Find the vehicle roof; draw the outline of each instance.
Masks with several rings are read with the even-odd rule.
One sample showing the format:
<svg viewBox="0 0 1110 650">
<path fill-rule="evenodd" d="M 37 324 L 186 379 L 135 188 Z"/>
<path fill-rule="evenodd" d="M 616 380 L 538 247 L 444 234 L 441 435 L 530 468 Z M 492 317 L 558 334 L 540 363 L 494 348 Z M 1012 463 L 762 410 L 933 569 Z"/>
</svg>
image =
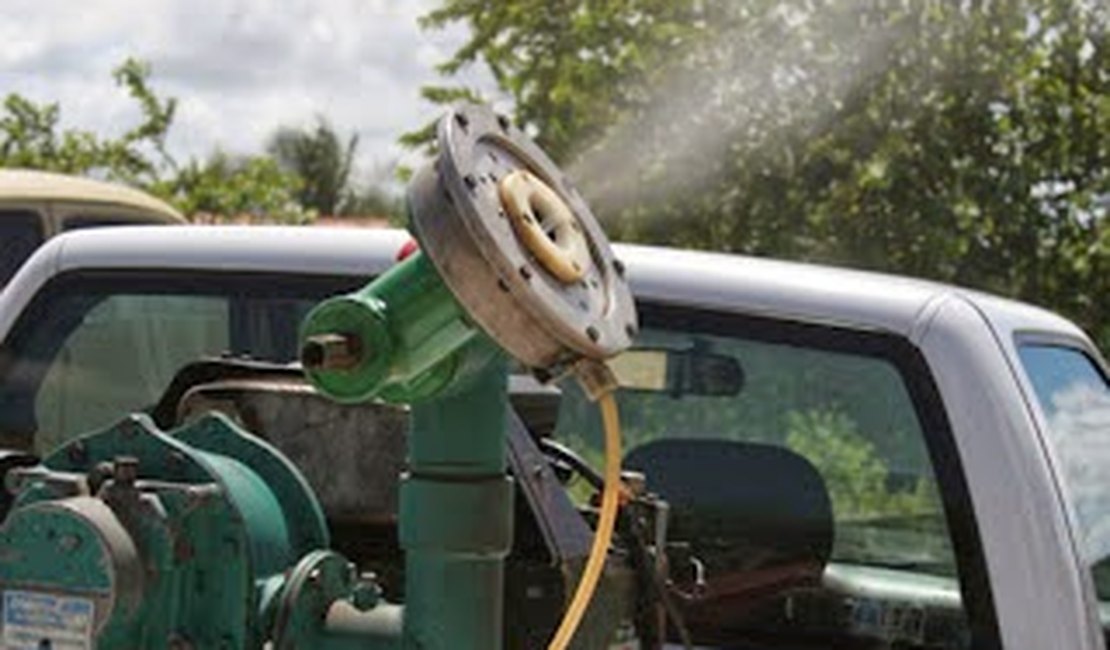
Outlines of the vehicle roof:
<svg viewBox="0 0 1110 650">
<path fill-rule="evenodd" d="M 134 188 L 87 178 L 44 171 L 21 169 L 0 169 L 0 201 L 66 201 L 109 204 L 133 207 L 157 214 L 169 221 L 184 222 L 182 215 L 168 204 Z"/>
<path fill-rule="evenodd" d="M 638 298 L 686 305 L 900 334 L 909 337 L 928 318 L 931 305 L 946 297 L 967 300 L 989 320 L 1006 323 L 1009 328 L 1040 330 L 1084 338 L 1081 331 L 1062 317 L 1037 307 L 939 283 L 864 271 L 743 256 L 634 245 L 616 245 L 618 255 L 626 262 L 631 283 Z M 50 276 L 78 269 L 183 269 L 335 275 L 376 275 L 393 263 L 398 248 L 411 237 L 406 231 L 390 229 L 339 229 L 284 226 L 185 226 L 170 228 L 136 227 L 69 232 L 46 243 L 23 267 L 0 297 L 0 332 L 6 331 L 15 315 Z"/>
</svg>

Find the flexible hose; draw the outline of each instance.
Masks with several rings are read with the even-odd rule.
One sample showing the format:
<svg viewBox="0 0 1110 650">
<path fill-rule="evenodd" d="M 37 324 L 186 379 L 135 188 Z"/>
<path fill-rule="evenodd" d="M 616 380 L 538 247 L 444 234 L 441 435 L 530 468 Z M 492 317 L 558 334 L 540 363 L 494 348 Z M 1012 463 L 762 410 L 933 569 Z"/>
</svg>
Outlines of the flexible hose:
<svg viewBox="0 0 1110 650">
<path fill-rule="evenodd" d="M 606 391 L 598 399 L 603 421 L 605 444 L 605 457 L 604 486 L 602 493 L 601 509 L 590 553 L 584 571 L 562 621 L 547 650 L 565 650 L 572 639 L 594 594 L 606 562 L 617 517 L 621 487 L 621 450 L 620 427 L 616 402 L 612 392 Z"/>
</svg>

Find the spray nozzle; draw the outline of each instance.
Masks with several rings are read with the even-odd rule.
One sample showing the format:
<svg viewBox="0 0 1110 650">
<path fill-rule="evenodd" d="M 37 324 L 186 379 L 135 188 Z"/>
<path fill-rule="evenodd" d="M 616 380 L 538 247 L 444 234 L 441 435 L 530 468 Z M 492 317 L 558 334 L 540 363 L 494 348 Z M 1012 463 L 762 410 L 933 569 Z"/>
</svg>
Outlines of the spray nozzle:
<svg viewBox="0 0 1110 650">
<path fill-rule="evenodd" d="M 481 334 L 531 369 L 567 366 L 580 359 L 607 359 L 629 347 L 638 326 L 632 297 L 621 267 L 596 219 L 562 173 L 528 137 L 485 107 L 459 106 L 439 123 L 439 157 L 416 174 L 408 188 L 408 204 L 418 249 L 361 291 L 324 302 L 309 314 L 302 330 L 302 362 L 312 382 L 324 393 L 342 401 L 357 401 L 379 396 L 395 402 L 433 394 L 453 381 L 452 367 L 466 366 L 458 356 L 464 345 Z"/>
</svg>

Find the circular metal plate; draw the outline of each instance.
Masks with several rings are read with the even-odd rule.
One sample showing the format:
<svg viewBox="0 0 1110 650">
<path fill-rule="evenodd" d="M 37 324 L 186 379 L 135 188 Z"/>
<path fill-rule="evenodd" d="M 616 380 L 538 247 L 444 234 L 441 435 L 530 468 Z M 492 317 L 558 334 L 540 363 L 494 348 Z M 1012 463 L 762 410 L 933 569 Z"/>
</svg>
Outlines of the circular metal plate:
<svg viewBox="0 0 1110 650">
<path fill-rule="evenodd" d="M 500 345 L 520 361 L 535 368 L 546 368 L 584 357 L 599 359 L 611 357 L 630 346 L 638 326 L 632 295 L 607 238 L 585 202 L 547 155 L 507 119 L 482 106 L 460 105 L 441 120 L 438 132 L 439 155 L 435 162 L 415 175 L 408 194 L 415 234 L 441 276 L 469 315 Z M 575 215 L 588 243 L 590 263 L 580 280 L 569 284 L 552 275 L 519 240 L 499 197 L 498 182 L 514 170 L 528 170 L 557 193 Z"/>
</svg>

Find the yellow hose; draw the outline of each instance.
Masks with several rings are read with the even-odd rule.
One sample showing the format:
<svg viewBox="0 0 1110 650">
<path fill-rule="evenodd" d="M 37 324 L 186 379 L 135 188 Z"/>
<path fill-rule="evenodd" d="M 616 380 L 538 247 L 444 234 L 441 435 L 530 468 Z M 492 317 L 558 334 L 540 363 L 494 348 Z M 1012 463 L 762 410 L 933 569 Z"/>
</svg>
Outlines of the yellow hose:
<svg viewBox="0 0 1110 650">
<path fill-rule="evenodd" d="M 590 553 L 582 576 L 562 621 L 548 648 L 552 650 L 565 650 L 573 637 L 593 596 L 605 565 L 615 525 L 621 489 L 621 450 L 620 427 L 616 402 L 612 392 L 606 391 L 598 400 L 602 415 L 605 438 L 605 472 L 600 515 Z"/>
</svg>

